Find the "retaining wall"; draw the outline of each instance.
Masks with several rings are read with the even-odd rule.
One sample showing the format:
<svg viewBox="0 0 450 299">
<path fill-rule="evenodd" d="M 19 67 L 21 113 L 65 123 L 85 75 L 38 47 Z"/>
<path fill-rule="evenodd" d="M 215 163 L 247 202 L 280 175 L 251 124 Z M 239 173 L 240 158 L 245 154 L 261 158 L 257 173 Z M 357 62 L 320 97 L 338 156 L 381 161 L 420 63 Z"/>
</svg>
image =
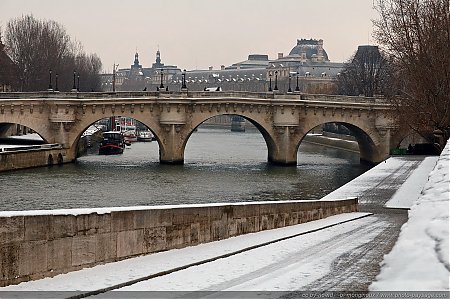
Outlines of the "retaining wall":
<svg viewBox="0 0 450 299">
<path fill-rule="evenodd" d="M 329 138 L 325 136 L 308 135 L 302 140 L 309 143 L 332 147 L 347 150 L 353 152 L 358 153 L 360 152 L 358 143 L 355 141 L 339 139 L 340 138 Z"/>
<path fill-rule="evenodd" d="M 59 148 L 53 148 L 49 145 L 34 145 L 36 146 L 23 147 L 14 149 L 14 150 L 6 148 L 0 152 L 0 172 L 42 166 L 47 166 L 71 162 L 66 157 L 66 152 L 67 150 Z"/>
<path fill-rule="evenodd" d="M 0 286 L 4 286 L 30 280 L 34 280 L 104 263 L 116 261 L 144 254 L 205 243 L 254 232 L 293 225 L 323 218 L 336 214 L 357 211 L 357 199 L 332 201 L 300 201 L 201 205 L 193 206 L 175 206 L 145 207 L 128 210 L 124 208 L 108 209 L 95 209 L 87 211 L 67 210 L 10 212 L 0 212 Z"/>
</svg>

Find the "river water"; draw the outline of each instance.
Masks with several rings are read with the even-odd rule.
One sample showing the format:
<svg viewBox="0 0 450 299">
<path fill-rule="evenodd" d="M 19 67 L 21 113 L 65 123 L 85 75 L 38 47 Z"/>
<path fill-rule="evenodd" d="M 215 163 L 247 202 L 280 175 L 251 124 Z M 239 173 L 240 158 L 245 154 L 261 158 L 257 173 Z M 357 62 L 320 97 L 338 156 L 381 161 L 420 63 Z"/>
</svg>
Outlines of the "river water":
<svg viewBox="0 0 450 299">
<path fill-rule="evenodd" d="M 252 201 L 319 199 L 366 171 L 368 167 L 360 164 L 358 154 L 337 149 L 302 143 L 299 149 L 297 167 L 283 167 L 268 165 L 267 160 L 267 148 L 262 136 L 258 131 L 232 132 L 226 129 L 209 129 L 200 127 L 190 138 L 186 147 L 184 165 L 159 165 L 158 142 L 135 143 L 125 150 L 123 155 L 109 156 L 100 156 L 95 153 L 79 158 L 77 162 L 60 166 L 47 167 L 0 173 L 0 210 L 20 210 L 105 207 L 149 205 Z"/>
</svg>

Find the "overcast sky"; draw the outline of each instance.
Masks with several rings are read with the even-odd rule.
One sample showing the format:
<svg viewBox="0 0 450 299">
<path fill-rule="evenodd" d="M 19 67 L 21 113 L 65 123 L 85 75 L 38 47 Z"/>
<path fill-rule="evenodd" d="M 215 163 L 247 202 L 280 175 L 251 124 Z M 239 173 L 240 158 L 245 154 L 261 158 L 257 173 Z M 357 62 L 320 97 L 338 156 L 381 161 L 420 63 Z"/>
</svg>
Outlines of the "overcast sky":
<svg viewBox="0 0 450 299">
<path fill-rule="evenodd" d="M 247 59 L 248 54 L 267 54 L 274 59 L 280 51 L 286 55 L 295 45 L 298 38 L 324 39 L 324 47 L 331 61 L 340 62 L 347 60 L 356 50 L 358 45 L 373 43 L 371 19 L 378 17 L 372 7 L 372 0 L 175 0 L 0 0 L 0 26 L 4 29 L 9 19 L 32 13 L 37 18 L 54 20 L 64 25 L 69 35 L 82 43 L 86 52 L 95 53 L 102 59 L 104 71 L 111 71 L 113 63 L 119 63 L 120 68 L 129 67 L 134 61 L 134 52 L 138 51 L 141 64 L 145 67 L 150 66 L 155 60 L 155 54 L 159 46 L 163 63 L 189 69 L 205 69 L 209 66 L 217 68 Z"/>
</svg>

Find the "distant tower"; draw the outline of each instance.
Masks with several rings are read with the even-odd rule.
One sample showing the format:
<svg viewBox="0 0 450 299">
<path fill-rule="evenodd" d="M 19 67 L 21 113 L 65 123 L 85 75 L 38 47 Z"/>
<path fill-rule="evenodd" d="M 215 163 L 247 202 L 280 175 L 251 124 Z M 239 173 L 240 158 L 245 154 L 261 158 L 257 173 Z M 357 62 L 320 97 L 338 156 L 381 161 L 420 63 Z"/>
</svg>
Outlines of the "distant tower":
<svg viewBox="0 0 450 299">
<path fill-rule="evenodd" d="M 135 64 L 131 65 L 131 69 L 141 69 L 142 67 L 143 66 L 139 64 L 139 55 L 136 51 L 135 56 L 134 63 Z"/>
<path fill-rule="evenodd" d="M 138 66 L 139 64 L 139 60 L 138 56 L 139 56 L 137 52 L 135 54 L 134 66 Z"/>
<path fill-rule="evenodd" d="M 161 63 L 161 58 L 159 48 L 156 53 L 156 62 L 152 64 L 152 68 L 154 69 L 163 68 L 165 64 Z"/>
<path fill-rule="evenodd" d="M 156 55 L 156 64 L 159 65 L 161 64 L 160 52 L 158 48 Z"/>
</svg>

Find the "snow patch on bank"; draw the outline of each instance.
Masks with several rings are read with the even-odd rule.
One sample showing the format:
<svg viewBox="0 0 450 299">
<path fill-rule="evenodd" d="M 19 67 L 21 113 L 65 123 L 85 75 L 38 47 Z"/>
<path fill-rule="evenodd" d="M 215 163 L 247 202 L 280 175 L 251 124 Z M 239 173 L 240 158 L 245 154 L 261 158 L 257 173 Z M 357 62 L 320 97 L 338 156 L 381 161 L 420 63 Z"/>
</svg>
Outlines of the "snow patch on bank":
<svg viewBox="0 0 450 299">
<path fill-rule="evenodd" d="M 421 194 L 409 212 L 409 221 L 403 225 L 400 235 L 392 251 L 384 257 L 381 271 L 376 280 L 370 287 L 370 291 L 438 291 L 449 290 L 450 265 L 449 260 L 449 216 L 450 188 L 449 170 L 450 166 L 450 140 L 443 151 L 435 167 L 428 177 L 428 181 L 423 189 Z"/>
<path fill-rule="evenodd" d="M 386 204 L 385 206 L 391 208 L 409 208 L 416 202 L 422 191 L 425 185 L 428 180 L 428 177 L 438 161 L 439 157 L 435 156 L 430 157 L 426 157 L 424 160 L 417 168 L 408 178 L 390 200 Z"/>
</svg>

